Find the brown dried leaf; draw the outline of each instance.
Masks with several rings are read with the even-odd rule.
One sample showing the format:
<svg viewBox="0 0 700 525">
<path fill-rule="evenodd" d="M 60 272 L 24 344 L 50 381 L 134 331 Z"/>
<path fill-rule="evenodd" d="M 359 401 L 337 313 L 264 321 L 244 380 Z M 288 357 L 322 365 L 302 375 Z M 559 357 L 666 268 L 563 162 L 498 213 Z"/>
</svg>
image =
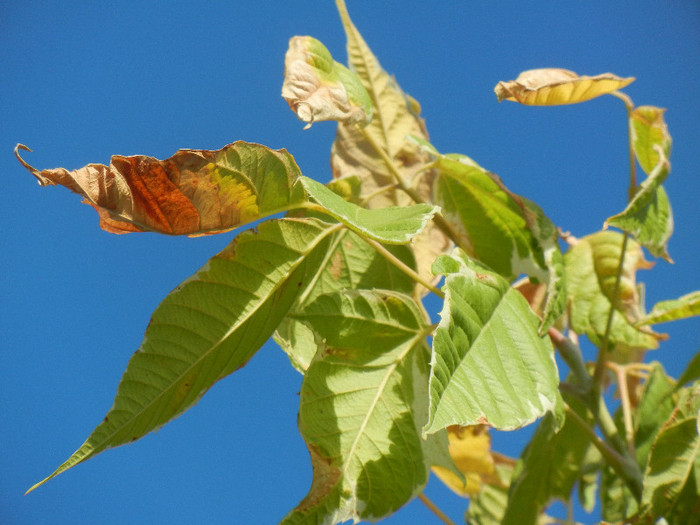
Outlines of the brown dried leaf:
<svg viewBox="0 0 700 525">
<path fill-rule="evenodd" d="M 633 77 L 623 78 L 607 73 L 591 77 L 585 76 L 580 76 L 570 70 L 551 68 L 535 69 L 522 72 L 515 81 L 499 82 L 494 89 L 499 102 L 503 100 L 515 101 L 525 105 L 543 106 L 573 104 L 586 101 L 599 96 L 624 88 L 636 79 Z"/>
<path fill-rule="evenodd" d="M 301 174 L 292 156 L 284 150 L 275 151 L 263 146 L 239 141 L 217 151 L 201 150 L 180 150 L 165 161 L 146 156 L 113 156 L 110 165 L 92 164 L 73 171 L 60 168 L 39 171 L 27 164 L 19 155 L 18 149 L 30 150 L 26 146 L 18 145 L 15 150 L 18 159 L 37 179 L 42 186 L 61 185 L 84 197 L 84 202 L 93 206 L 99 215 L 101 228 L 111 233 L 123 233 L 149 231 L 172 235 L 209 235 L 230 230 L 269 214 L 281 211 L 304 199 L 303 189 L 294 183 Z"/>
</svg>

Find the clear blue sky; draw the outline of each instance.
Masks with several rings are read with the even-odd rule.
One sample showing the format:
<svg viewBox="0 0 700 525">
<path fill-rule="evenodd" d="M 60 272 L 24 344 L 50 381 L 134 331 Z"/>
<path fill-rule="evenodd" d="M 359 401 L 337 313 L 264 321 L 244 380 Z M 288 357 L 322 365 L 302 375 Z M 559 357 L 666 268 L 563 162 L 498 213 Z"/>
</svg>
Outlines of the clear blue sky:
<svg viewBox="0 0 700 525">
<path fill-rule="evenodd" d="M 344 36 L 332 1 L 178 2 L 25 2 L 5 2 L 0 9 L 0 169 L 5 195 L 1 211 L 1 389 L 0 522 L 10 524 L 161 524 L 275 523 L 305 495 L 312 477 L 306 451 L 295 427 L 300 378 L 274 343 L 268 343 L 244 369 L 217 384 L 196 407 L 158 432 L 133 445 L 109 451 L 64 474 L 24 498 L 23 492 L 69 456 L 107 413 L 128 358 L 139 345 L 151 312 L 165 295 L 229 242 L 233 234 L 193 239 L 141 234 L 117 236 L 100 231 L 95 212 L 64 188 L 41 188 L 11 155 L 15 144 L 22 141 L 36 151 L 24 157 L 37 168 L 78 168 L 91 162 L 108 163 L 111 154 L 146 154 L 165 159 L 179 148 L 217 149 L 239 139 L 290 150 L 305 174 L 325 182 L 330 178 L 328 156 L 336 125 L 321 122 L 306 132 L 279 95 L 288 38 L 309 33 L 324 42 L 338 60 L 345 60 Z M 646 281 L 647 305 L 700 288 L 698 227 L 700 136 L 700 103 L 696 88 L 700 69 L 700 4 L 695 0 L 659 1 L 523 2 L 519 1 L 387 2 L 348 0 L 351 15 L 384 66 L 422 106 L 432 141 L 443 152 L 463 152 L 500 176 L 512 190 L 538 202 L 558 226 L 580 236 L 598 230 L 606 218 L 624 208 L 627 176 L 626 116 L 621 101 L 609 96 L 577 106 L 538 109 L 496 102 L 493 85 L 534 67 L 562 67 L 590 75 L 607 72 L 638 78 L 626 91 L 636 103 L 663 106 L 674 142 L 667 188 L 674 210 L 677 230 L 669 246 L 676 265 L 661 262 L 639 277 Z M 677 376 L 698 347 L 699 321 L 690 319 L 669 327 L 670 341 L 654 354 Z M 431 480 L 427 493 L 458 522 L 467 504 Z M 413 502 L 387 523 L 435 523 L 420 502 Z M 495 447 L 517 456 L 523 439 L 497 433 Z"/>
</svg>

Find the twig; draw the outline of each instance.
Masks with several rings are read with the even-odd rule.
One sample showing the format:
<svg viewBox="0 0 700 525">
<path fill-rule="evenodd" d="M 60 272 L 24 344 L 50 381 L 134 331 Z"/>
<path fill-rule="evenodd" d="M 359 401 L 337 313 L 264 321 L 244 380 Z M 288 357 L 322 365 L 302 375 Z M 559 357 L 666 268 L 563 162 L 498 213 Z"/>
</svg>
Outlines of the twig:
<svg viewBox="0 0 700 525">
<path fill-rule="evenodd" d="M 444 299 L 444 292 L 443 292 L 421 277 L 418 273 L 408 266 L 395 256 L 380 243 L 373 239 L 371 239 L 361 236 L 361 238 L 371 246 L 392 264 L 415 281 L 419 283 L 442 299 Z"/>
<path fill-rule="evenodd" d="M 582 387 L 586 390 L 590 387 L 591 377 L 585 365 L 580 347 L 556 329 L 552 327 L 548 331 L 550 338 L 564 360 Z"/>
<path fill-rule="evenodd" d="M 565 408 L 567 413 L 567 417 L 577 425 L 587 436 L 591 442 L 598 450 L 606 461 L 625 481 L 636 499 L 641 501 L 642 489 L 642 479 L 641 474 L 637 465 L 631 458 L 622 455 L 617 451 L 612 448 L 600 438 L 588 424 L 569 405 L 565 403 Z"/>
<path fill-rule="evenodd" d="M 451 520 L 422 492 L 417 496 L 440 520 L 447 525 L 455 525 L 455 523 Z"/>
<path fill-rule="evenodd" d="M 619 389 L 625 430 L 625 436 L 628 450 L 632 456 L 635 452 L 634 443 L 634 429 L 632 421 L 631 406 L 627 380 L 627 368 L 608 361 L 607 365 L 616 375 Z"/>
</svg>

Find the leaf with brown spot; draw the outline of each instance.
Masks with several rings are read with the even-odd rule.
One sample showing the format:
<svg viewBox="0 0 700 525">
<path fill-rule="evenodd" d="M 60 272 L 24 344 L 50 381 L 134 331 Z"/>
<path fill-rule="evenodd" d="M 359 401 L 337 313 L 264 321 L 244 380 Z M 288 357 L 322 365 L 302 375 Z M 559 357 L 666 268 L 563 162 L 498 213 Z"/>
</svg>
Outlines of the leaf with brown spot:
<svg viewBox="0 0 700 525">
<path fill-rule="evenodd" d="M 261 145 L 238 141 L 217 151 L 203 150 L 180 150 L 165 161 L 146 156 L 113 156 L 109 165 L 91 164 L 72 172 L 63 168 L 36 170 L 19 157 L 18 149 L 30 150 L 26 146 L 18 145 L 15 150 L 18 159 L 37 179 L 42 186 L 61 185 L 82 196 L 99 214 L 101 228 L 111 233 L 122 233 L 148 231 L 172 235 L 200 236 L 213 234 L 231 230 L 266 216 L 293 208 L 306 200 L 304 190 L 296 184 L 300 171 L 293 158 L 286 150 L 273 150 Z"/>
<path fill-rule="evenodd" d="M 634 81 L 634 77 L 622 78 L 612 74 L 606 73 L 591 77 L 587 76 L 581 76 L 569 70 L 553 68 L 527 70 L 520 74 L 516 80 L 498 83 L 494 89 L 499 102 L 506 100 L 518 102 L 525 105 L 545 106 L 573 104 L 583 102 L 622 89 Z"/>
</svg>

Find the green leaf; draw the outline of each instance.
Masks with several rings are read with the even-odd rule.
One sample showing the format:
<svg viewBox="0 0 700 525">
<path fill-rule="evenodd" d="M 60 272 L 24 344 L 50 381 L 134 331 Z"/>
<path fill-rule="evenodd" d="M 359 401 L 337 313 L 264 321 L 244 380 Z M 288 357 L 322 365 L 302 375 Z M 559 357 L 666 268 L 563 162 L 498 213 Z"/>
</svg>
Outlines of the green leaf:
<svg viewBox="0 0 700 525">
<path fill-rule="evenodd" d="M 637 501 L 622 478 L 609 466 L 605 464 L 602 470 L 600 494 L 603 519 L 607 522 L 614 523 L 622 523 L 628 518 L 638 511 L 638 505 Z"/>
<path fill-rule="evenodd" d="M 652 255 L 663 258 L 671 263 L 672 261 L 667 251 L 667 244 L 673 232 L 673 219 L 670 204 L 666 192 L 661 185 L 666 178 L 670 169 L 670 165 L 663 153 L 659 158 L 659 163 L 640 186 L 634 196 L 630 201 L 624 211 L 607 219 L 606 224 L 622 229 L 635 237 L 637 241 L 649 250 Z"/>
<path fill-rule="evenodd" d="M 275 340 L 288 355 L 293 365 L 303 373 L 307 368 L 317 350 L 314 334 L 310 327 L 292 316 L 303 311 L 305 306 L 321 294 L 347 289 L 362 289 L 387 288 L 401 293 L 410 294 L 414 288 L 414 281 L 379 254 L 375 249 L 350 230 L 344 228 L 332 235 L 328 251 L 319 266 L 318 273 L 313 282 L 301 295 L 275 334 Z M 410 268 L 415 268 L 415 261 L 408 245 L 386 245 L 387 249 Z"/>
<path fill-rule="evenodd" d="M 472 256 L 483 262 L 511 281 L 522 273 L 538 276 L 542 280 L 546 280 L 545 266 L 541 250 L 539 250 L 539 264 L 535 265 L 531 257 L 533 249 L 537 244 L 525 217 L 522 202 L 518 203 L 495 177 L 480 167 L 448 158 L 442 156 L 437 165 L 440 174 L 436 183 L 435 202 L 442 207 L 444 217 L 460 235 L 462 243 L 470 247 Z"/>
<path fill-rule="evenodd" d="M 581 467 L 587 451 L 591 445 L 589 439 L 569 417 L 560 431 L 556 432 L 554 416 L 550 413 L 543 418 L 520 460 L 514 474 L 509 494 L 508 504 L 503 521 L 504 525 L 524 523 L 534 523 L 551 499 L 556 498 L 566 501 L 570 499 L 573 488 L 581 473 Z M 568 403 L 589 425 L 593 425 L 593 418 L 581 403 L 569 398 Z"/>
<path fill-rule="evenodd" d="M 294 317 L 309 323 L 324 341 L 326 345 L 333 347 L 335 352 L 342 352 L 346 346 L 353 349 L 369 349 L 373 360 L 379 359 L 379 355 L 422 333 L 426 323 L 420 310 L 414 300 L 408 296 L 390 291 L 347 290 L 321 295 Z"/>
<path fill-rule="evenodd" d="M 349 519 L 375 521 L 392 513 L 421 491 L 427 481 L 431 459 L 427 456 L 428 444 L 420 437 L 420 428 L 427 415 L 428 352 L 424 340 L 429 328 L 424 326 L 419 309 L 409 296 L 376 290 L 329 294 L 318 298 L 307 310 L 313 313 L 306 318 L 315 331 L 326 334 L 327 338 L 306 372 L 301 390 L 299 427 L 311 455 L 314 476 L 310 492 L 284 520 L 284 524 L 338 523 Z M 336 333 L 328 323 L 328 319 L 350 318 Z"/>
<path fill-rule="evenodd" d="M 508 487 L 513 474 L 513 467 L 508 464 L 499 464 L 495 466 L 498 479 L 498 483 L 484 485 L 480 493 L 470 499 L 469 506 L 465 516 L 467 523 L 474 525 L 501 525 L 505 511 L 508 499 Z"/>
<path fill-rule="evenodd" d="M 641 399 L 636 414 L 636 421 L 635 442 L 636 458 L 642 472 L 646 467 L 650 452 L 654 441 L 661 428 L 671 415 L 675 405 L 675 401 L 671 395 L 674 391 L 674 383 L 665 373 L 660 363 L 654 362 L 649 365 L 653 367 L 646 381 Z"/>
<path fill-rule="evenodd" d="M 301 176 L 301 182 L 307 191 L 330 215 L 358 233 L 380 242 L 396 244 L 404 244 L 409 242 L 424 229 L 428 221 L 439 211 L 438 207 L 425 203 L 416 204 L 411 206 L 385 208 L 377 210 L 369 210 L 347 201 L 323 185 L 312 179 Z"/>
<path fill-rule="evenodd" d="M 700 411 L 700 382 L 691 387 L 683 390 L 676 409 L 659 433 L 653 445 L 645 473 L 642 500 L 645 514 L 650 514 L 654 518 L 664 516 L 673 508 L 685 484 L 694 473 L 700 449 L 700 441 L 698 416 Z"/>
<path fill-rule="evenodd" d="M 339 227 L 311 219 L 281 219 L 261 223 L 256 231 L 244 231 L 226 248 L 167 296 L 154 312 L 141 345 L 131 358 L 118 387 L 113 407 L 80 448 L 50 476 L 30 489 L 109 448 L 132 442 L 159 428 L 191 407 L 216 382 L 244 365 L 270 336 L 299 295 L 313 278 L 328 247 L 328 238 Z"/>
<path fill-rule="evenodd" d="M 430 383 L 430 417 L 424 429 L 425 433 L 431 433 L 453 424 L 463 425 L 485 424 L 501 429 L 515 429 L 530 423 L 552 410 L 559 416 L 562 405 L 558 387 L 559 381 L 551 343 L 548 338 L 541 338 L 537 333 L 538 320 L 521 294 L 509 286 L 505 279 L 462 254 L 453 257 L 443 256 L 436 262 L 435 271 L 455 269 L 455 260 L 459 265 L 459 271 L 447 274 L 443 288 L 445 298 L 440 322 L 434 336 Z"/>
<path fill-rule="evenodd" d="M 564 257 L 567 279 L 567 292 L 569 296 L 571 327 L 575 332 L 585 334 L 596 346 L 601 344 L 606 328 L 608 315 L 612 306 L 612 299 L 623 239 L 622 234 L 612 231 L 601 231 L 577 240 Z M 636 269 L 648 267 L 639 245 L 630 238 L 627 246 L 618 299 L 613 316 L 610 338 L 610 342 L 628 347 L 649 349 L 658 347 L 658 340 L 661 336 L 647 329 L 634 327 L 633 323 L 641 317 L 640 301 L 636 284 Z"/>
<path fill-rule="evenodd" d="M 329 51 L 321 42 L 311 36 L 296 36 L 290 39 L 288 50 L 285 57 L 285 76 L 281 94 L 301 121 L 308 122 L 307 129 L 315 121 L 335 120 L 352 124 L 359 123 L 366 125 L 371 121 L 373 108 L 371 99 L 357 76 L 346 67 L 334 61 Z"/>
<path fill-rule="evenodd" d="M 700 315 L 700 291 L 694 291 L 677 299 L 662 301 L 654 305 L 651 312 L 646 315 L 635 324 L 639 325 L 647 325 L 677 320 Z"/>
<path fill-rule="evenodd" d="M 435 200 L 442 208 L 444 217 L 460 237 L 461 245 L 470 248 L 470 255 L 483 262 L 509 280 L 514 280 L 519 274 L 527 274 L 534 282 L 547 282 L 547 295 L 543 311 L 541 331 L 546 331 L 564 312 L 566 303 L 565 280 L 563 261 L 557 238 L 556 228 L 536 204 L 509 191 L 497 176 L 486 171 L 468 157 L 452 154 L 438 155 L 436 166 L 439 172 L 435 187 Z"/>
<path fill-rule="evenodd" d="M 629 123 L 633 148 L 638 161 L 645 173 L 650 174 L 655 170 L 660 163 L 662 158 L 669 158 L 671 150 L 671 138 L 664 119 L 665 109 L 651 106 L 641 106 L 634 109 L 630 114 Z"/>
<path fill-rule="evenodd" d="M 689 382 L 700 378 L 700 351 L 693 356 L 693 357 L 688 365 L 679 378 L 676 387 L 677 389 L 683 386 Z"/>
</svg>

